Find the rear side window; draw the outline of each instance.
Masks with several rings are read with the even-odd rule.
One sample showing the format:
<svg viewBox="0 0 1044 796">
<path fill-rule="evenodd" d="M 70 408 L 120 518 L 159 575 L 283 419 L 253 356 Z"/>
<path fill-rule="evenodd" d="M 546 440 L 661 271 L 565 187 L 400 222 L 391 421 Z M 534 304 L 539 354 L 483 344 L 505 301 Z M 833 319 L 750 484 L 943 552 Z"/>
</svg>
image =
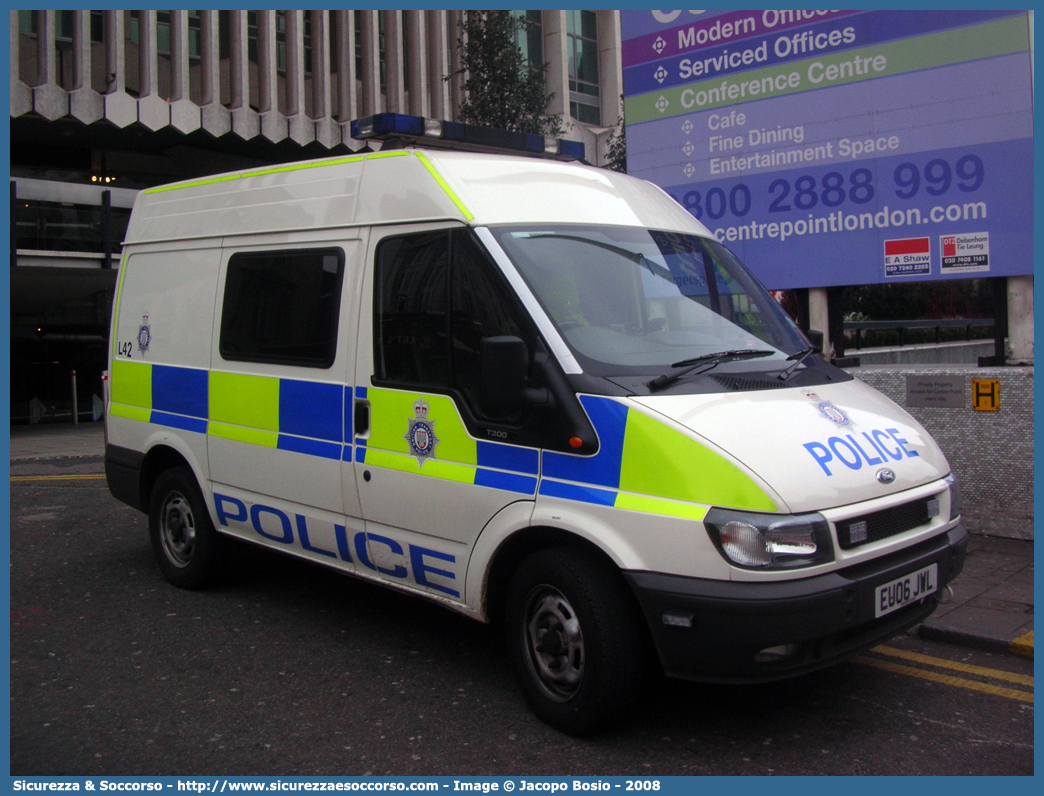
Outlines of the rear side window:
<svg viewBox="0 0 1044 796">
<path fill-rule="evenodd" d="M 329 369 L 335 358 L 341 292 L 345 255 L 341 249 L 310 249 L 297 251 L 242 253 L 233 255 L 229 261 L 223 303 L 219 348 L 221 356 L 227 360 L 284 364 Z"/>
</svg>

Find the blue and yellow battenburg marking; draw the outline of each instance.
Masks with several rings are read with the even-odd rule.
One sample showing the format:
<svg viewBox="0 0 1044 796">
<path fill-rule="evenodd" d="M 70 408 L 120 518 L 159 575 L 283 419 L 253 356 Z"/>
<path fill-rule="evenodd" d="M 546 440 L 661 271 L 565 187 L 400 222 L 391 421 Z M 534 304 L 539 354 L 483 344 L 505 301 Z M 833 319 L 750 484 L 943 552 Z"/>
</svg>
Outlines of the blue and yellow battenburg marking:
<svg viewBox="0 0 1044 796">
<path fill-rule="evenodd" d="M 356 460 L 367 464 L 535 496 L 539 463 L 538 450 L 475 440 L 467 432 L 451 398 L 425 394 L 422 399 L 432 407 L 432 419 L 438 418 L 439 444 L 434 455 L 421 465 L 412 455 L 405 436 L 410 418 L 415 416 L 414 404 L 421 396 L 415 393 L 350 386 L 119 360 L 112 361 L 110 414 L 245 443 L 330 459 L 352 461 L 353 395 L 371 403 L 372 429 L 369 440 L 355 439 Z"/>
<path fill-rule="evenodd" d="M 600 447 L 596 455 L 587 457 L 551 452 L 544 452 L 539 494 L 635 511 L 702 520 L 711 504 L 774 513 L 778 508 L 773 500 L 739 467 L 699 442 L 652 417 L 611 398 L 584 395 L 580 399 L 599 436 Z"/>
<path fill-rule="evenodd" d="M 356 387 L 357 398 L 368 400 L 371 408 L 370 433 L 368 439 L 356 439 L 356 460 L 367 464 L 461 483 L 485 486 L 531 496 L 535 495 L 539 470 L 539 450 L 475 440 L 467 431 L 452 399 L 442 395 L 423 395 L 423 401 L 426 405 L 425 419 L 437 426 L 438 444 L 428 456 L 418 457 L 406 434 L 410 419 L 416 419 L 419 394 L 394 390 Z"/>
<path fill-rule="evenodd" d="M 252 444 L 332 459 L 341 459 L 345 425 L 351 422 L 350 388 L 340 385 L 145 363 L 114 360 L 110 378 L 112 415 Z"/>
<path fill-rule="evenodd" d="M 528 496 L 539 495 L 646 513 L 702 520 L 711 504 L 771 513 L 779 510 L 773 500 L 738 466 L 692 438 L 615 399 L 585 395 L 580 398 L 598 434 L 600 446 L 595 456 L 542 452 L 536 449 L 477 440 L 468 433 L 453 401 L 449 396 L 315 382 L 115 360 L 111 377 L 111 414 L 245 443 L 329 459 L 358 462 L 444 480 L 498 489 Z M 426 405 L 426 418 L 438 427 L 438 443 L 427 456 L 418 457 L 409 442 L 409 419 L 416 418 L 418 401 Z M 370 436 L 352 439 L 354 398 L 370 403 Z"/>
</svg>

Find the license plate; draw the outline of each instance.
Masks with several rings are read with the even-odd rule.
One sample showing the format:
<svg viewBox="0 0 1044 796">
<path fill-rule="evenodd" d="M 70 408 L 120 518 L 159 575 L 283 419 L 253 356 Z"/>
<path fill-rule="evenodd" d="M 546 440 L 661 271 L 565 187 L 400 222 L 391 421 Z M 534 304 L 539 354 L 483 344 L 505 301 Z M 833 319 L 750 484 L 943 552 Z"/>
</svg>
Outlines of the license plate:
<svg viewBox="0 0 1044 796">
<path fill-rule="evenodd" d="M 938 590 L 937 564 L 932 564 L 924 568 L 877 587 L 875 594 L 875 618 L 881 617 L 919 600 L 928 595 Z"/>
</svg>

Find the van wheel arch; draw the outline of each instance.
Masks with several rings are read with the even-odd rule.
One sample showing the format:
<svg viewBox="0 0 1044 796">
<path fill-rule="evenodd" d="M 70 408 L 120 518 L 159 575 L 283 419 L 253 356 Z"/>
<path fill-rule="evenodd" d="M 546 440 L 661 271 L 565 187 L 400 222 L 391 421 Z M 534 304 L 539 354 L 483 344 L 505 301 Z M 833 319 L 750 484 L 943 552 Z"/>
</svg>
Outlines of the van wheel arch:
<svg viewBox="0 0 1044 796">
<path fill-rule="evenodd" d="M 172 447 L 165 445 L 157 445 L 149 450 L 144 459 L 141 466 L 140 483 L 140 504 L 145 512 L 148 513 L 153 491 L 157 480 L 165 471 L 179 467 L 185 467 L 192 471 L 192 467 L 183 455 Z"/>
<path fill-rule="evenodd" d="M 516 570 L 523 560 L 542 549 L 554 547 L 573 548 L 601 561 L 618 572 L 619 568 L 606 552 L 588 540 L 568 531 L 548 526 L 534 526 L 517 531 L 501 543 L 494 554 L 484 583 L 484 615 L 489 623 L 496 624 L 502 622 L 508 586 Z M 622 575 L 619 580 L 622 589 L 637 602 Z"/>
</svg>

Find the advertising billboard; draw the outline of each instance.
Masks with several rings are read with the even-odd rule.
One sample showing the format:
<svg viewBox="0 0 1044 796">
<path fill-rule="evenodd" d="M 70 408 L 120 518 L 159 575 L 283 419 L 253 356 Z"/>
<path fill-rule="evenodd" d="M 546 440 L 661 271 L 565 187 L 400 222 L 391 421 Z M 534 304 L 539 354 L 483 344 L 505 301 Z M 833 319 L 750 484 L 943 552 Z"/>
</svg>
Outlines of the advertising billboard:
<svg viewBox="0 0 1044 796">
<path fill-rule="evenodd" d="M 1030 274 L 1033 269 L 1033 100 L 1030 20 L 1026 11 L 857 11 L 797 10 L 621 11 L 628 172 L 660 185 L 743 259 L 772 289 Z"/>
</svg>

